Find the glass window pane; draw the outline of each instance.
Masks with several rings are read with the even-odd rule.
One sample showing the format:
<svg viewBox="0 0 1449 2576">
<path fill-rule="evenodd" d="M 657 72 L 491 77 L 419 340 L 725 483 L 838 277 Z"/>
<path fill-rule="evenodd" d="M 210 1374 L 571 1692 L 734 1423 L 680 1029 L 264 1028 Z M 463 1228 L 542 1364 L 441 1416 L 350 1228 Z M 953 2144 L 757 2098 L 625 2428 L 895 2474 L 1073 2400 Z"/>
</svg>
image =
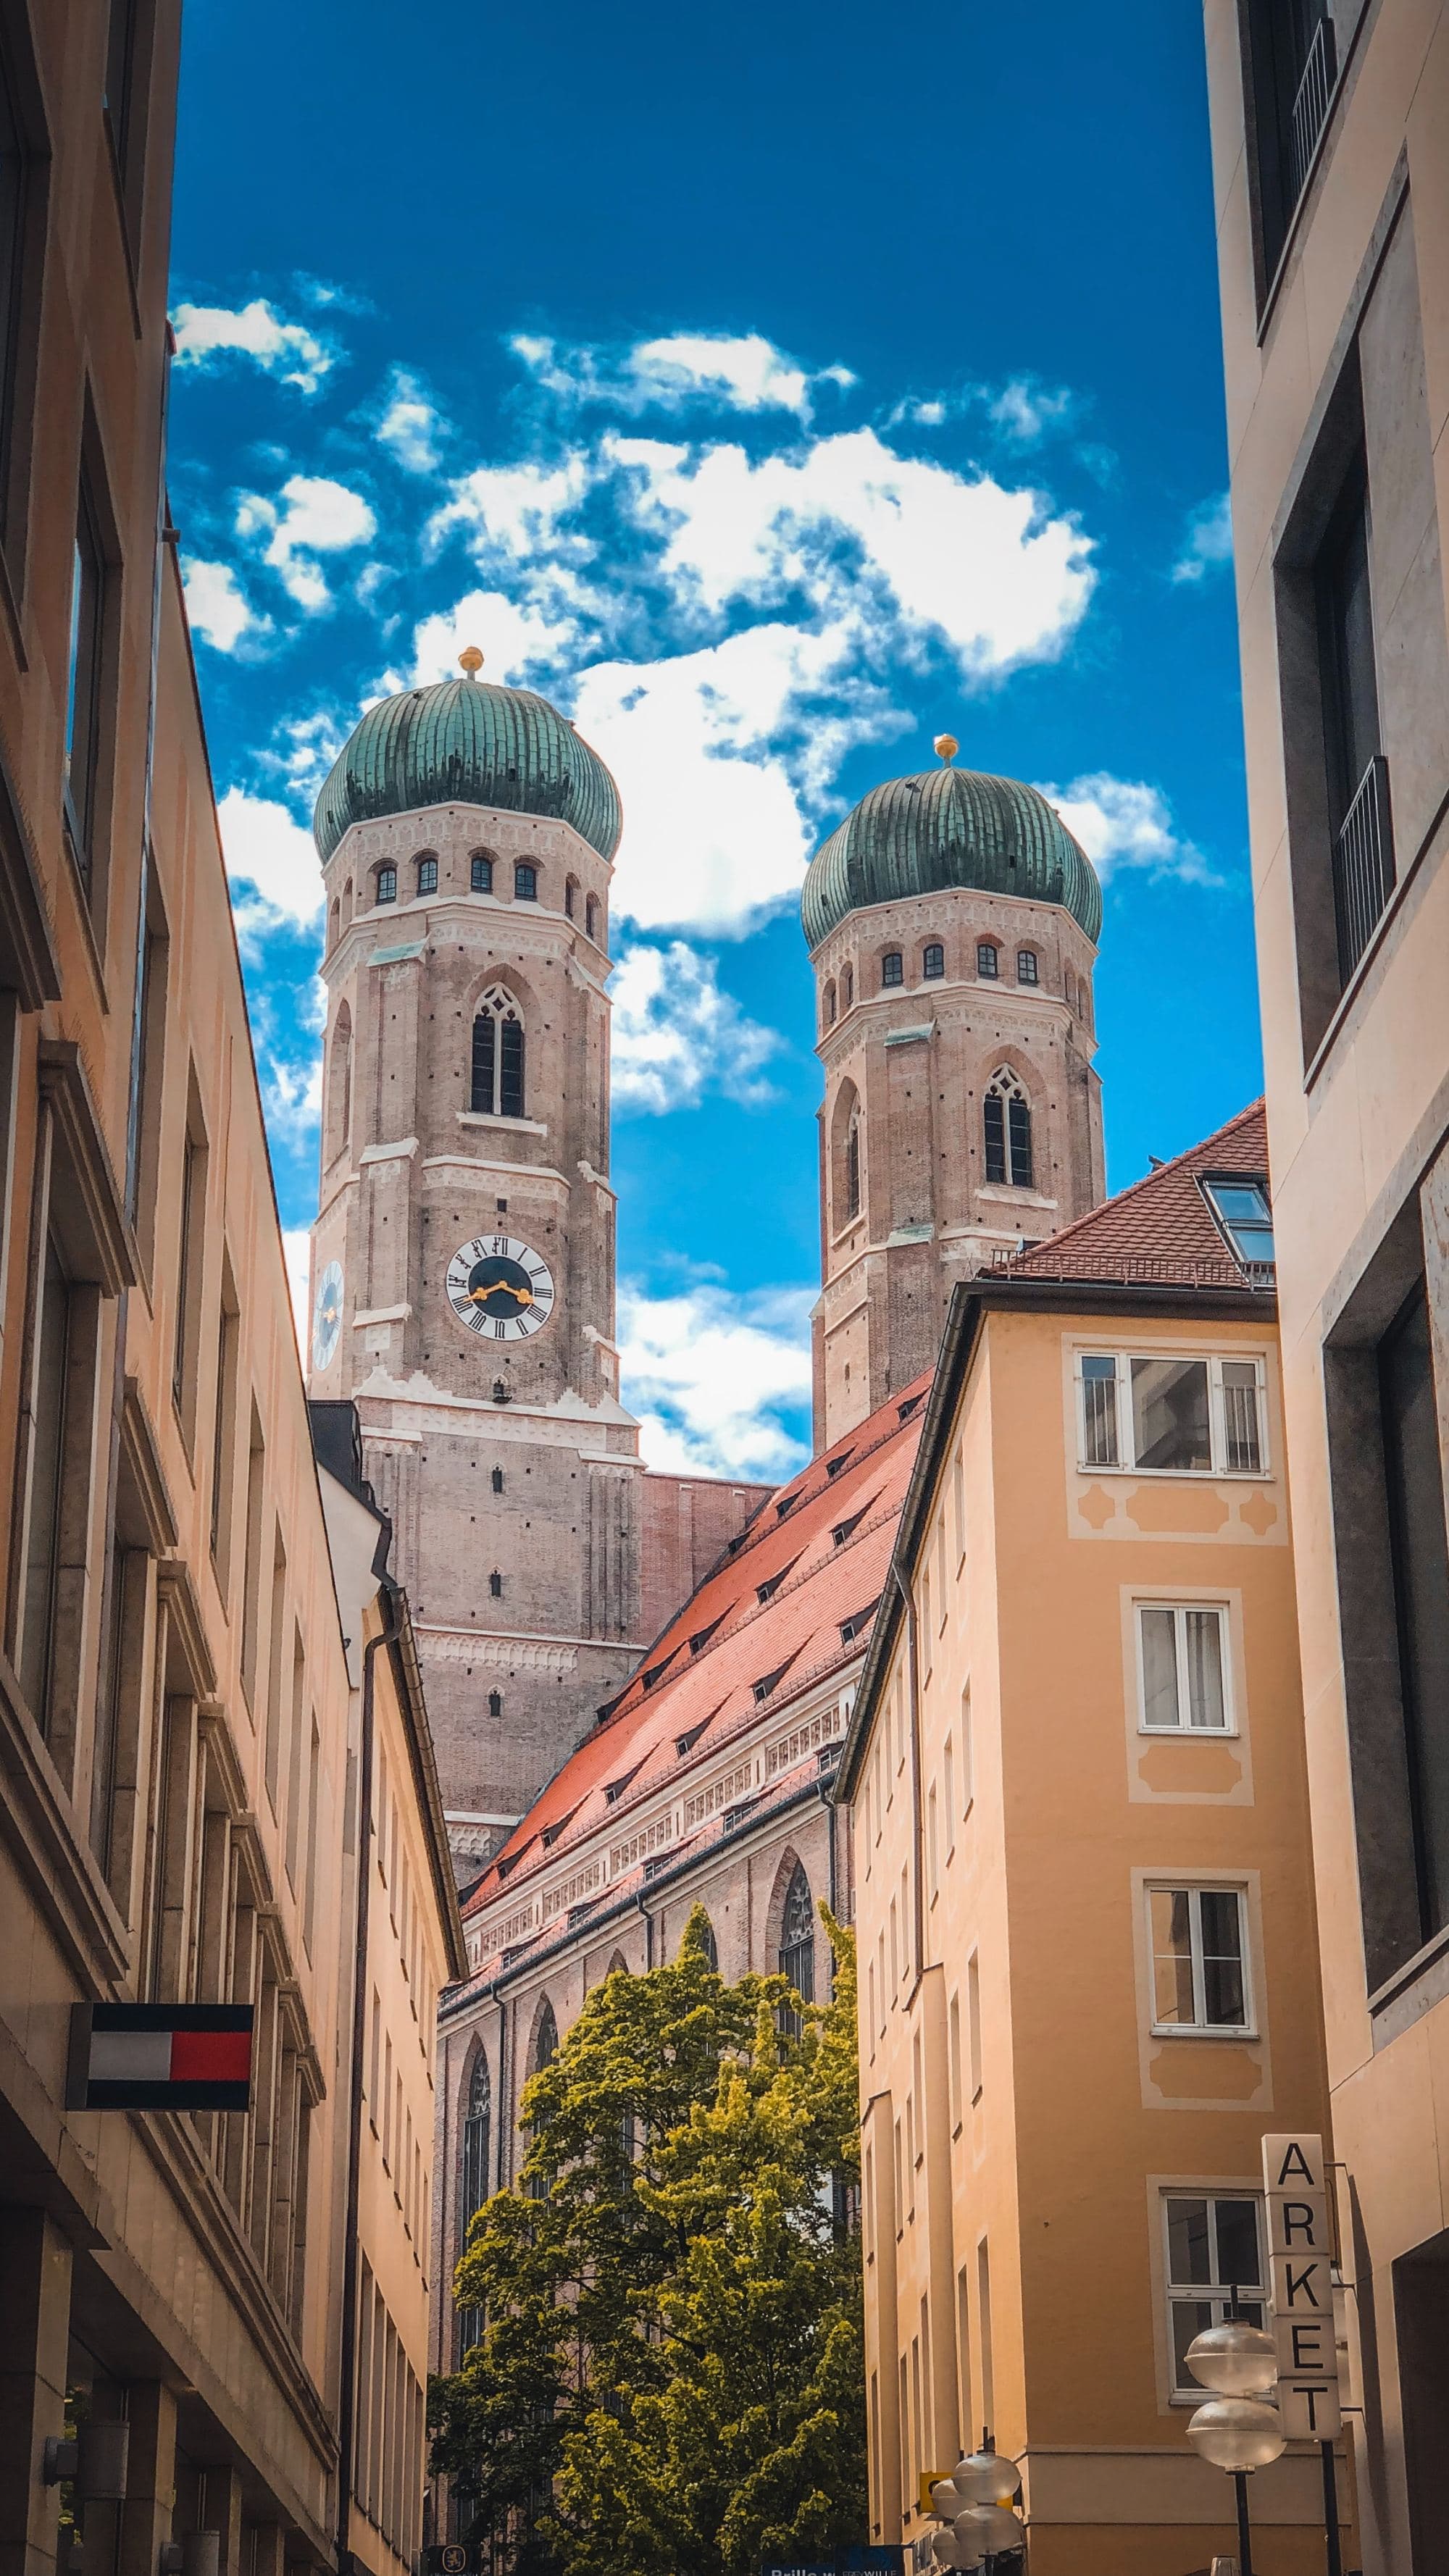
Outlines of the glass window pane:
<svg viewBox="0 0 1449 2576">
<path fill-rule="evenodd" d="M 1190 2026 L 1194 2021 L 1189 1895 L 1184 1890 L 1153 1890 L 1150 1898 L 1154 1978 L 1154 2019 L 1158 2024 Z"/>
<path fill-rule="evenodd" d="M 1007 1176 L 1004 1103 L 998 1093 L 989 1091 L 983 1103 L 986 1177 L 989 1183 L 1005 1184 Z"/>
<path fill-rule="evenodd" d="M 24 1601 L 19 1677 L 33 1715 L 43 1732 L 46 1728 L 54 1622 L 70 1313 L 68 1285 L 53 1242 L 47 1242 L 37 1344 Z"/>
<path fill-rule="evenodd" d="M 1116 1380 L 1116 1365 L 1114 1357 L 1089 1355 L 1082 1360 L 1083 1419 L 1083 1463 L 1088 1466 L 1114 1466 L 1118 1464 Z"/>
<path fill-rule="evenodd" d="M 1143 1607 L 1139 1613 L 1141 1633 L 1144 1723 L 1151 1727 L 1171 1728 L 1180 1725 L 1177 1682 L 1176 1615 L 1171 1608 Z"/>
<path fill-rule="evenodd" d="M 1215 2321 L 1212 2301 L 1174 2300 L 1171 2304 L 1172 2335 L 1175 2390 L 1199 2391 L 1205 2400 L 1208 2393 L 1197 2380 L 1186 2359 L 1188 2348 L 1198 2334 L 1206 2330 Z"/>
<path fill-rule="evenodd" d="M 1220 1729 L 1226 1724 L 1222 1663 L 1222 1615 L 1215 1609 L 1187 1609 L 1183 1613 L 1188 1693 L 1188 1722 L 1193 1728 Z"/>
<path fill-rule="evenodd" d="M 1208 1470 L 1211 1466 L 1207 1362 L 1196 1360 L 1135 1359 L 1131 1362 L 1135 1466 L 1181 1472 Z"/>
<path fill-rule="evenodd" d="M 1168 2202 L 1169 2279 L 1173 2286 L 1208 2285 L 1213 2279 L 1208 2203 L 1204 2197 L 1173 2196 Z"/>
<path fill-rule="evenodd" d="M 1222 1365 L 1225 1447 L 1225 1468 L 1232 1473 L 1259 1473 L 1262 1465 L 1256 1368 L 1253 1362 L 1226 1361 Z"/>
<path fill-rule="evenodd" d="M 1214 2277 L 1218 2284 L 1229 2289 L 1260 2288 L 1262 2281 L 1257 2205 L 1252 2199 L 1219 2199 L 1214 2204 L 1217 2268 Z"/>
<path fill-rule="evenodd" d="M 1205 2014 L 1209 2025 L 1219 2027 L 1241 2026 L 1246 2020 L 1241 1934 L 1241 1900 L 1234 1890 L 1203 1890 L 1199 1896 L 1203 1961 Z"/>
</svg>

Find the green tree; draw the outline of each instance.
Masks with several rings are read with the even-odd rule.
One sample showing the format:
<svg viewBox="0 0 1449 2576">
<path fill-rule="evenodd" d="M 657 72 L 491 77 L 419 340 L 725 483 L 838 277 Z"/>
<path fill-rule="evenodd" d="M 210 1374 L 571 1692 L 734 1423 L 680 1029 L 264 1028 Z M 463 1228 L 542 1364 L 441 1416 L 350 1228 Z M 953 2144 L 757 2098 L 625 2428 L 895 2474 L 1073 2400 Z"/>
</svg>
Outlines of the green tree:
<svg viewBox="0 0 1449 2576">
<path fill-rule="evenodd" d="M 616 1971 L 593 1993 L 552 2062 L 529 2082 L 522 2106 L 530 2141 L 517 2189 L 497 2193 L 477 2216 L 454 2282 L 459 2304 L 484 2311 L 483 2335 L 456 2375 L 433 2385 L 434 2463 L 470 2480 L 480 2532 L 514 2531 L 518 2566 L 547 2561 L 576 2576 L 746 2576 L 764 2550 L 815 2551 L 865 2531 L 860 2251 L 847 2218 L 859 2179 L 854 1944 L 821 1908 L 836 1967 L 830 2004 L 802 2009 L 781 1977 L 724 1982 L 708 1963 L 703 1914 L 692 1915 L 677 1960 L 638 1978 Z"/>
</svg>

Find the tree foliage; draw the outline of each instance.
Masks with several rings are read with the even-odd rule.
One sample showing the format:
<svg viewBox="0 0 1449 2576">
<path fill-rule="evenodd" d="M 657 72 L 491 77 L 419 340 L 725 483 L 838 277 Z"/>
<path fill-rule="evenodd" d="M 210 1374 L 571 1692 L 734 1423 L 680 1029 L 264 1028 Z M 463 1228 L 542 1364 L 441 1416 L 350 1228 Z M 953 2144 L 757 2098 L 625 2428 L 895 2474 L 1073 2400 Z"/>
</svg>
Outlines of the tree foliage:
<svg viewBox="0 0 1449 2576">
<path fill-rule="evenodd" d="M 475 2218 L 454 2281 L 458 2304 L 483 2312 L 482 2340 L 431 2394 L 434 2464 L 465 2479 L 475 2499 L 477 2535 L 509 2533 L 516 2566 L 547 2565 L 582 2576 L 747 2576 L 765 2553 L 814 2554 L 866 2531 L 860 2251 L 843 2212 L 856 2204 L 859 2166 L 854 1942 L 821 1908 L 836 1967 L 830 2004 L 803 2008 L 781 1976 L 725 1983 L 707 1961 L 704 1914 L 692 1915 L 677 1960 L 637 1977 L 617 1970 L 592 1994 L 552 2061 L 528 2082 L 521 2105 L 530 2140 L 517 2187 L 496 2193 Z"/>
</svg>

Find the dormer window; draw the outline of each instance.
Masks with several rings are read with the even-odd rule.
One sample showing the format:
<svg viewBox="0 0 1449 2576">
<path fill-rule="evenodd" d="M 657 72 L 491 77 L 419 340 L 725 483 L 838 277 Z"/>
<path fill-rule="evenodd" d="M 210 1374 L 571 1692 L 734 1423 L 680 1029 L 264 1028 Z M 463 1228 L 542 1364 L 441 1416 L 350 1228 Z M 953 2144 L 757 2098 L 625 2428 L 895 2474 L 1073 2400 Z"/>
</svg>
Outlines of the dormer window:
<svg viewBox="0 0 1449 2576">
<path fill-rule="evenodd" d="M 788 1668 L 788 1664 L 783 1663 L 770 1673 L 756 1680 L 752 1685 L 752 1694 L 755 1704 L 762 1704 L 778 1685 Z"/>
<path fill-rule="evenodd" d="M 909 1420 L 922 1403 L 923 1397 L 918 1393 L 906 1399 L 898 1408 L 898 1420 L 902 1423 Z"/>
<path fill-rule="evenodd" d="M 394 903 L 397 895 L 397 871 L 394 865 L 384 865 L 378 869 L 376 877 L 376 901 L 379 905 Z"/>
<path fill-rule="evenodd" d="M 873 1619 L 878 1606 L 879 1596 L 875 1600 L 840 1623 L 839 1631 L 842 1644 L 848 1645 L 854 1642 L 869 1625 Z"/>
<path fill-rule="evenodd" d="M 832 1529 L 832 1545 L 838 1548 L 846 1544 L 865 1516 L 866 1506 L 862 1506 L 860 1510 Z"/>
<path fill-rule="evenodd" d="M 690 1655 L 698 1655 L 707 1645 L 722 1623 L 723 1613 L 720 1618 L 716 1619 L 707 1627 L 691 1635 L 689 1642 Z"/>
<path fill-rule="evenodd" d="M 832 1479 L 838 1475 L 849 1462 L 853 1454 L 853 1448 L 825 1462 L 825 1471 L 828 1478 Z"/>
</svg>

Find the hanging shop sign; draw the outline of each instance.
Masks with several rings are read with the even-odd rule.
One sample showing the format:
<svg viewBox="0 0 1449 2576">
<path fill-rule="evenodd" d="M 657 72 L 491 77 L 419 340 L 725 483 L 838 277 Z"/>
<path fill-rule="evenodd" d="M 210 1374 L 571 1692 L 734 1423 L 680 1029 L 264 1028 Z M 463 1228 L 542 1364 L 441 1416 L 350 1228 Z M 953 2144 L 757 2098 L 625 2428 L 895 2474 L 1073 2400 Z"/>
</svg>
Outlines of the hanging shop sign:
<svg viewBox="0 0 1449 2576">
<path fill-rule="evenodd" d="M 1265 2135 L 1262 2142 L 1265 2203 L 1268 2230 L 1272 2321 L 1279 2371 L 1278 2400 L 1284 2430 L 1290 2439 L 1330 2442 L 1342 2430 L 1333 2289 L 1333 2248 L 1322 2137 L 1313 2133 Z"/>
</svg>

